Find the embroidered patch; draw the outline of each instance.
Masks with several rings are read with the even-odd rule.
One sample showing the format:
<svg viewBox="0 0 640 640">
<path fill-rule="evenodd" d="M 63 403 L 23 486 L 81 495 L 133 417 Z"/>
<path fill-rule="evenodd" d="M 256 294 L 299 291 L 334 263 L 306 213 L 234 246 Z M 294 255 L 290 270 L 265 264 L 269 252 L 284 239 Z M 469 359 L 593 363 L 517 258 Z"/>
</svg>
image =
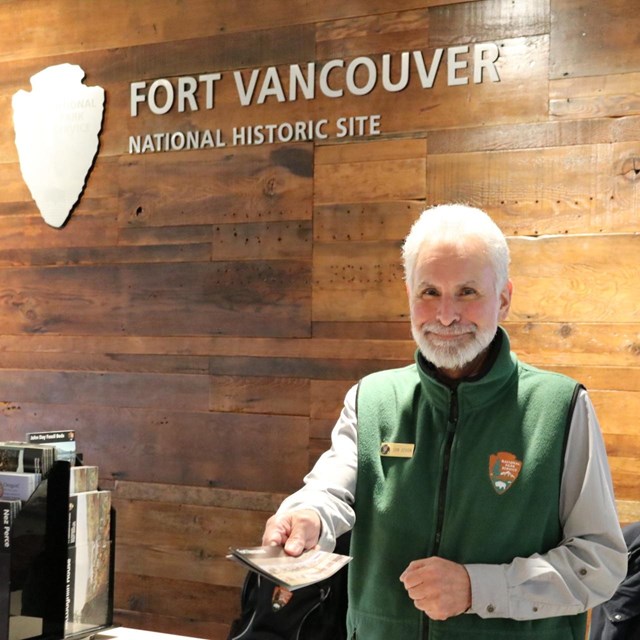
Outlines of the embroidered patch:
<svg viewBox="0 0 640 640">
<path fill-rule="evenodd" d="M 514 454 L 507 452 L 498 452 L 489 456 L 489 474 L 492 485 L 495 491 L 500 495 L 506 492 L 516 480 L 522 467 L 522 462 L 516 458 Z"/>
</svg>

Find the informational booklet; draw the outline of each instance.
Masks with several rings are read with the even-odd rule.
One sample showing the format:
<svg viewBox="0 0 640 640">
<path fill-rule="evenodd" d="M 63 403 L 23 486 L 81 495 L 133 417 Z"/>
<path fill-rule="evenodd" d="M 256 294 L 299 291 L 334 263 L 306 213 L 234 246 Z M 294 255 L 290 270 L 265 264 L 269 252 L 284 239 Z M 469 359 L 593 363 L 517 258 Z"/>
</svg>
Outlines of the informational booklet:
<svg viewBox="0 0 640 640">
<path fill-rule="evenodd" d="M 321 581 L 333 575 L 353 559 L 349 556 L 318 550 L 308 550 L 296 557 L 287 554 L 281 546 L 262 546 L 260 547 L 232 548 L 226 557 L 243 565 L 246 569 L 256 572 L 270 580 L 292 591 Z"/>
</svg>

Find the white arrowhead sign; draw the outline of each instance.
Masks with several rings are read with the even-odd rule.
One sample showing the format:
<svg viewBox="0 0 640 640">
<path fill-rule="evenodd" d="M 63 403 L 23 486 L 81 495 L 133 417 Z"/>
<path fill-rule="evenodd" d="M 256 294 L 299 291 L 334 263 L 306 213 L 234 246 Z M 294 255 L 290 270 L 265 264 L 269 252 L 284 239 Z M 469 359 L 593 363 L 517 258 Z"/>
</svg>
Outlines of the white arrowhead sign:
<svg viewBox="0 0 640 640">
<path fill-rule="evenodd" d="M 46 223 L 58 229 L 65 223 L 81 194 L 98 149 L 104 109 L 104 89 L 98 86 L 87 87 L 82 83 L 85 73 L 79 65 L 62 64 L 46 68 L 31 77 L 32 92 L 21 90 L 13 94 L 13 115 L 16 145 L 23 177 Z"/>
</svg>

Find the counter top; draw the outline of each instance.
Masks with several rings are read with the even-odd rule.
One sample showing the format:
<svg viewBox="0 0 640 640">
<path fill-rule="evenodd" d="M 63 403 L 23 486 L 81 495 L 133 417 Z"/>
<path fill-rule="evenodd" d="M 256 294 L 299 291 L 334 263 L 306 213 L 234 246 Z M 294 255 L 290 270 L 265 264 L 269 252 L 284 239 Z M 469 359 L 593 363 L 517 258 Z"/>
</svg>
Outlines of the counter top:
<svg viewBox="0 0 640 640">
<path fill-rule="evenodd" d="M 95 640 L 197 640 L 184 636 L 173 635 L 161 633 L 121 627 L 116 627 L 102 632 L 95 636 Z"/>
</svg>

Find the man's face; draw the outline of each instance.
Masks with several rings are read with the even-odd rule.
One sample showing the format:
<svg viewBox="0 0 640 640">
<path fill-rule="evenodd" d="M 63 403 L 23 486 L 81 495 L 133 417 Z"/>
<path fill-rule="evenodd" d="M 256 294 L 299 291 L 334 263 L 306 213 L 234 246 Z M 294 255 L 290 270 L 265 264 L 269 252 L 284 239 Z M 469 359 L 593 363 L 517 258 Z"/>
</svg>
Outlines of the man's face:
<svg viewBox="0 0 640 640">
<path fill-rule="evenodd" d="M 501 292 L 496 292 L 496 278 L 494 268 L 482 243 L 475 238 L 455 243 L 441 242 L 427 243 L 423 246 L 417 259 L 411 283 L 408 287 L 412 333 L 424 357 L 451 378 L 464 377 L 476 372 L 486 356 L 486 350 L 495 335 L 498 323 L 507 317 L 511 298 L 511 282 L 507 284 Z"/>
</svg>

